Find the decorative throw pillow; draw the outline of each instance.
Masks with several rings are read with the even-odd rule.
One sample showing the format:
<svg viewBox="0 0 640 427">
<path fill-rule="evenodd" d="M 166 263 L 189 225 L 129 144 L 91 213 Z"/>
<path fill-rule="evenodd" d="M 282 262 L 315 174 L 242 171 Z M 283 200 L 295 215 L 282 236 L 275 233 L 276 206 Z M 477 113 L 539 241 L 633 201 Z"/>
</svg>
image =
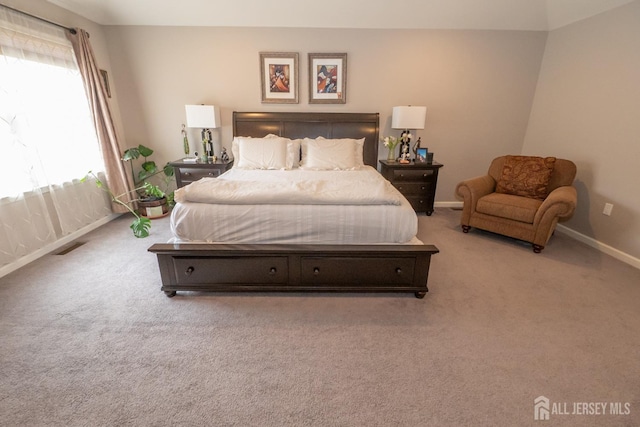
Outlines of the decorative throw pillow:
<svg viewBox="0 0 640 427">
<path fill-rule="evenodd" d="M 551 175 L 553 171 L 556 159 L 555 157 L 515 156 L 506 156 L 506 158 L 500 179 L 497 184 L 496 192 L 521 196 L 536 199 L 543 200 L 547 197 L 548 193 L 547 189 Z"/>
</svg>

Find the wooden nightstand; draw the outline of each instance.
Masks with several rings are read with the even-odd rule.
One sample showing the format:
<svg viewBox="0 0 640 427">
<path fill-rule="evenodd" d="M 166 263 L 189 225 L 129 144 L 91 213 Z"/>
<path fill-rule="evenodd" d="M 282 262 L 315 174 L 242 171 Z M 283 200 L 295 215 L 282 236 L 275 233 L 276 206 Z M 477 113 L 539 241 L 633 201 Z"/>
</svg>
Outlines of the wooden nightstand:
<svg viewBox="0 0 640 427">
<path fill-rule="evenodd" d="M 416 212 L 424 212 L 429 216 L 433 213 L 436 188 L 439 168 L 444 165 L 436 162 L 430 163 L 416 163 L 404 164 L 397 162 L 389 162 L 386 160 L 380 160 L 382 175 L 396 187 L 409 201 Z"/>
<path fill-rule="evenodd" d="M 219 161 L 206 163 L 198 161 L 196 162 L 185 162 L 181 159 L 170 163 L 174 168 L 176 180 L 177 188 L 180 188 L 200 179 L 206 177 L 217 177 L 232 167 L 234 161 L 225 162 Z"/>
</svg>

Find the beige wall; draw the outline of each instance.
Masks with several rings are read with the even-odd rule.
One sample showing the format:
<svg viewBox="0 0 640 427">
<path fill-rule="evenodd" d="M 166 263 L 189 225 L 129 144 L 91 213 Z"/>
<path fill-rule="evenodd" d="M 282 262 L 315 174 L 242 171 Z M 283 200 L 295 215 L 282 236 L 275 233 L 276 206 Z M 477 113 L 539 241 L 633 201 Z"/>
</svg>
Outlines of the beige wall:
<svg viewBox="0 0 640 427">
<path fill-rule="evenodd" d="M 459 180 L 485 172 L 492 157 L 506 153 L 520 153 L 545 44 L 546 32 L 411 30 L 348 30 L 178 27 L 107 27 L 106 31 L 112 62 L 113 74 L 120 100 L 127 144 L 148 143 L 157 150 L 160 161 L 182 157 L 181 124 L 185 122 L 184 104 L 211 103 L 221 106 L 223 127 L 218 135 L 228 148 L 232 137 L 231 117 L 232 111 L 320 111 L 379 112 L 381 116 L 381 136 L 400 133 L 390 128 L 390 114 L 394 105 L 425 105 L 428 109 L 425 129 L 417 133 L 439 162 L 444 163 L 436 197 L 438 201 L 455 201 L 454 188 Z M 260 51 L 298 52 L 300 56 L 300 101 L 298 105 L 261 104 L 259 56 Z M 348 76 L 347 103 L 343 105 L 308 105 L 308 56 L 310 52 L 348 52 Z M 196 146 L 196 133 L 191 133 L 192 151 Z M 380 149 L 380 158 L 386 158 L 386 150 Z"/>
<path fill-rule="evenodd" d="M 538 86 L 523 149 L 524 154 L 549 155 L 571 159 L 577 164 L 578 209 L 573 218 L 566 223 L 567 227 L 640 260 L 640 2 L 636 1 L 630 4 L 554 31 L 549 34 Z M 611 216 L 605 216 L 602 212 L 606 202 L 615 205 Z"/>
</svg>

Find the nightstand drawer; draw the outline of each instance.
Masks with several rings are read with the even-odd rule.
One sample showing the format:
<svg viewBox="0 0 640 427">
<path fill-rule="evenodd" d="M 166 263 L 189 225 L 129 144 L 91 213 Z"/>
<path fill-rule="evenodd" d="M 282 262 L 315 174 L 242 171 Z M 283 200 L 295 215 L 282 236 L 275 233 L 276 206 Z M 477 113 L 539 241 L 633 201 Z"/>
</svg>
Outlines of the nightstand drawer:
<svg viewBox="0 0 640 427">
<path fill-rule="evenodd" d="M 211 177 L 215 178 L 219 176 L 223 172 L 219 169 L 213 169 L 191 168 L 183 168 L 179 168 L 182 181 L 185 184 L 193 182 L 205 177 Z"/>
<path fill-rule="evenodd" d="M 433 213 L 434 207 L 435 195 L 439 170 L 443 165 L 437 162 L 404 164 L 380 160 L 381 168 L 381 174 L 405 196 L 416 212 L 425 212 L 428 216 Z"/>
<path fill-rule="evenodd" d="M 430 203 L 429 202 L 428 198 L 419 196 L 413 197 L 409 196 L 405 196 L 407 200 L 408 200 L 412 207 L 416 212 L 425 212 L 429 210 Z"/>
<path fill-rule="evenodd" d="M 435 174 L 433 170 L 407 169 L 394 169 L 393 172 L 392 181 L 432 181 Z"/>
<path fill-rule="evenodd" d="M 231 168 L 233 164 L 233 161 L 225 162 L 218 161 L 209 163 L 195 162 L 186 162 L 183 160 L 177 160 L 179 161 L 170 162 L 170 165 L 174 167 L 177 189 L 203 178 L 216 178 Z"/>
<path fill-rule="evenodd" d="M 425 183 L 393 182 L 392 184 L 404 195 L 418 194 L 420 195 L 424 194 L 428 191 L 430 191 L 432 187 L 432 183 Z"/>
</svg>

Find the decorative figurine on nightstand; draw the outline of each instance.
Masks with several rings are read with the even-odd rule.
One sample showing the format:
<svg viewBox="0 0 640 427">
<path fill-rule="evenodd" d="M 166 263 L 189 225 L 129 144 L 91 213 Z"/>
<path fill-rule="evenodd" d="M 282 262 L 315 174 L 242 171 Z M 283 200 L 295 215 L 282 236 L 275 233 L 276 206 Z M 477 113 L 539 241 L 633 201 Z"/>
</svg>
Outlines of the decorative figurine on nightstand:
<svg viewBox="0 0 640 427">
<path fill-rule="evenodd" d="M 185 155 L 188 155 L 190 151 L 190 149 L 187 135 L 185 127 L 185 124 L 182 124 L 182 131 L 181 131 L 183 139 L 183 147 Z"/>
<path fill-rule="evenodd" d="M 413 152 L 417 159 L 418 152 L 417 151 L 419 147 L 420 149 L 421 141 L 421 137 L 419 137 L 413 147 Z"/>
<path fill-rule="evenodd" d="M 227 151 L 225 147 L 222 147 L 221 151 L 221 155 L 220 157 L 221 161 L 226 163 L 227 162 L 229 161 L 229 157 Z"/>
<path fill-rule="evenodd" d="M 211 142 L 212 136 L 210 129 L 203 129 L 201 133 L 202 137 L 202 144 L 203 152 L 201 155 L 201 162 L 208 163 L 209 157 L 213 156 L 213 151 Z"/>
<path fill-rule="evenodd" d="M 401 152 L 400 159 L 400 163 L 406 164 L 410 163 L 411 159 L 410 150 L 410 142 L 413 135 L 407 131 L 403 131 L 400 137 L 401 144 L 400 151 Z"/>
<path fill-rule="evenodd" d="M 401 146 L 401 148 L 400 163 L 405 164 L 411 163 L 410 162 L 409 143 L 405 143 L 403 142 Z"/>
</svg>

